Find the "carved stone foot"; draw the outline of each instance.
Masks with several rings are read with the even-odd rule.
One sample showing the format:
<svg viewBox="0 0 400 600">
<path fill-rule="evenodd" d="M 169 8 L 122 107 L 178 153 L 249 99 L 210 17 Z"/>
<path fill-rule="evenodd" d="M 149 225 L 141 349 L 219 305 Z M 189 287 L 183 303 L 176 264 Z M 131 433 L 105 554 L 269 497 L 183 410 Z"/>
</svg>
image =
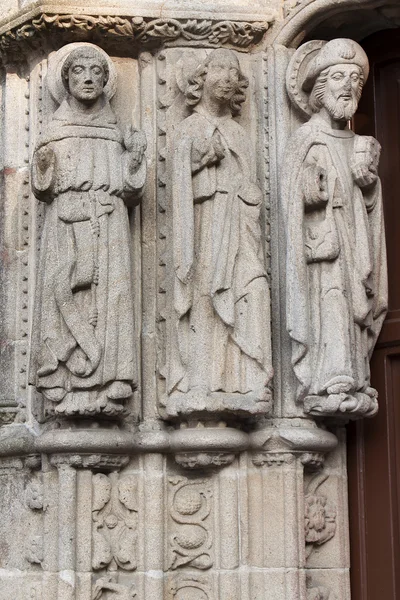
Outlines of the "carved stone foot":
<svg viewBox="0 0 400 600">
<path fill-rule="evenodd" d="M 115 401 L 108 397 L 108 390 L 82 390 L 76 391 L 77 390 L 66 394 L 64 398 L 59 404 L 52 407 L 46 411 L 49 415 L 53 414 L 66 417 L 71 416 L 80 416 L 85 417 L 98 415 L 102 415 L 110 417 L 122 416 L 126 414 L 127 410 L 124 404 L 120 401 Z M 127 385 L 128 386 L 131 394 L 131 387 Z"/>
<path fill-rule="evenodd" d="M 267 388 L 264 388 L 258 392 L 250 392 L 246 394 L 221 392 L 211 392 L 200 388 L 191 390 L 187 393 L 179 392 L 175 392 L 167 399 L 166 406 L 167 417 L 172 418 L 182 416 L 189 416 L 199 418 L 204 418 L 208 415 L 219 415 L 244 417 L 258 415 L 267 415 L 271 409 L 272 401 L 271 391 Z"/>
<path fill-rule="evenodd" d="M 304 401 L 304 409 L 306 413 L 317 416 L 333 417 L 344 419 L 355 419 L 364 416 L 370 417 L 376 414 L 378 410 L 377 392 L 372 388 L 368 388 L 363 392 L 355 392 L 349 393 L 343 392 L 324 395 L 311 395 L 306 397 Z"/>
</svg>

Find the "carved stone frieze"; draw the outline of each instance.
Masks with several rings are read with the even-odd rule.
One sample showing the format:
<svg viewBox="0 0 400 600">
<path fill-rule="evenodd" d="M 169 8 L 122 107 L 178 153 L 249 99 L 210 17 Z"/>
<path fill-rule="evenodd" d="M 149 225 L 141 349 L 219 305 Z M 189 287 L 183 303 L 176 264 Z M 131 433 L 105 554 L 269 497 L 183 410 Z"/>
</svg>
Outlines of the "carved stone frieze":
<svg viewBox="0 0 400 600">
<path fill-rule="evenodd" d="M 76 468 L 90 468 L 94 470 L 108 470 L 112 471 L 119 470 L 129 462 L 129 456 L 125 455 L 113 454 L 72 454 L 66 453 L 64 454 L 53 454 L 50 458 L 50 463 L 56 467 L 66 465 Z"/>
<path fill-rule="evenodd" d="M 0 56 L 6 61 L 23 59 L 24 55 L 21 50 L 29 51 L 40 46 L 48 39 L 59 44 L 61 40 L 68 42 L 85 39 L 114 45 L 119 42 L 126 42 L 139 48 L 153 47 L 168 43 L 176 42 L 187 45 L 199 45 L 218 46 L 225 45 L 245 49 L 260 42 L 275 19 L 275 13 L 270 11 L 261 22 L 254 22 L 222 20 L 161 18 L 156 19 L 136 17 L 66 14 L 56 14 L 42 13 L 23 24 L 4 32 L 0 37 Z"/>
<path fill-rule="evenodd" d="M 170 514 L 171 532 L 169 536 L 168 564 L 170 569 L 174 570 L 184 567 L 190 567 L 202 570 L 209 569 L 213 564 L 212 552 L 211 513 L 212 492 L 209 480 L 194 480 L 178 477 L 169 478 Z"/>
<path fill-rule="evenodd" d="M 373 137 L 355 135 L 347 126 L 355 112 L 369 71 L 368 59 L 363 49 L 352 40 L 338 39 L 327 42 L 313 40 L 300 47 L 292 57 L 287 73 L 287 90 L 294 106 L 309 120 L 292 135 L 286 147 L 282 189 L 287 243 L 286 262 L 286 314 L 287 328 L 292 344 L 291 362 L 298 381 L 297 400 L 303 403 L 305 412 L 317 416 L 352 418 L 374 415 L 378 409 L 377 392 L 370 385 L 369 361 L 387 311 L 387 280 L 381 185 L 377 172 L 381 147 Z"/>
<path fill-rule="evenodd" d="M 179 453 L 175 454 L 175 459 L 176 463 L 185 468 L 192 469 L 197 469 L 217 467 L 222 467 L 231 464 L 235 458 L 235 453 L 209 452 L 188 452 L 186 453 Z"/>
</svg>

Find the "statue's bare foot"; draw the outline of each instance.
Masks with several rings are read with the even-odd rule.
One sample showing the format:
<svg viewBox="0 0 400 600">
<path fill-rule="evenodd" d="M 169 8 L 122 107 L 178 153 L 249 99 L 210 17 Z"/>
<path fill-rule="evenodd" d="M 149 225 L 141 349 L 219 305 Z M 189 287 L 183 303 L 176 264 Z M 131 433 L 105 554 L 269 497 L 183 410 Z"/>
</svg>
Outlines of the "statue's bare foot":
<svg viewBox="0 0 400 600">
<path fill-rule="evenodd" d="M 53 402 L 60 402 L 64 398 L 66 394 L 66 390 L 64 388 L 58 387 L 53 387 L 55 388 L 50 388 L 42 389 L 42 393 L 45 398 L 46 399 Z"/>
</svg>

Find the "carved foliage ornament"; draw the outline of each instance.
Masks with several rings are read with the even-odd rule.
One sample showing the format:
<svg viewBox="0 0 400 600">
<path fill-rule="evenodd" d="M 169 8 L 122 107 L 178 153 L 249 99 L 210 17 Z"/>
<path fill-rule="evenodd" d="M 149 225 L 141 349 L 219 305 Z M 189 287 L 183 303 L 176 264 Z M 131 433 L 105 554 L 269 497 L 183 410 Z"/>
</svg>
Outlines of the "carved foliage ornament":
<svg viewBox="0 0 400 600">
<path fill-rule="evenodd" d="M 210 484 L 207 480 L 200 480 L 193 482 L 185 478 L 174 477 L 169 479 L 170 487 L 170 514 L 173 532 L 170 536 L 170 553 L 169 568 L 173 570 L 180 567 L 189 566 L 204 570 L 210 568 L 213 563 L 211 555 L 212 539 L 210 528 L 208 521 L 211 511 L 211 499 L 212 495 Z"/>
<path fill-rule="evenodd" d="M 315 545 L 320 546 L 333 538 L 336 532 L 336 509 L 333 503 L 329 501 L 326 495 L 316 490 L 327 480 L 328 474 L 318 474 L 312 478 L 307 488 L 305 498 L 305 530 L 306 552 L 307 558 L 311 553 Z"/>
<path fill-rule="evenodd" d="M 271 11 L 263 22 L 219 21 L 188 19 L 145 19 L 141 17 L 131 17 L 61 14 L 43 14 L 22 25 L 4 33 L 0 37 L 0 53 L 4 58 L 9 57 L 15 60 L 21 60 L 20 50 L 26 43 L 26 48 L 39 47 L 47 35 L 65 33 L 69 42 L 75 38 L 82 39 L 82 35 L 86 35 L 89 40 L 101 36 L 103 42 L 125 40 L 136 43 L 141 46 L 152 46 L 174 41 L 189 43 L 201 41 L 212 46 L 229 45 L 244 49 L 259 42 L 275 19 L 275 14 Z"/>
<path fill-rule="evenodd" d="M 127 571 L 135 570 L 137 566 L 137 530 L 136 482 L 132 476 L 124 476 L 119 479 L 117 474 L 114 473 L 108 476 L 104 474 L 97 474 L 93 476 L 93 548 L 92 565 L 95 570 L 110 568 L 114 570 L 118 567 Z"/>
</svg>

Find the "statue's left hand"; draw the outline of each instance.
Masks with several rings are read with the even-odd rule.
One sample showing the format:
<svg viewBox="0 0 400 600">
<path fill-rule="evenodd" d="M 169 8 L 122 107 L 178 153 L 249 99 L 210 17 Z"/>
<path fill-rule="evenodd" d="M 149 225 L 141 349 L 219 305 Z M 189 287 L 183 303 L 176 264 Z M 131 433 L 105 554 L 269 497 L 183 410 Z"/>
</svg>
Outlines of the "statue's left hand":
<svg viewBox="0 0 400 600">
<path fill-rule="evenodd" d="M 147 141 L 144 132 L 136 130 L 132 125 L 127 128 L 125 135 L 124 142 L 126 148 L 130 154 L 130 171 L 135 172 L 142 162 L 147 145 Z"/>
<path fill-rule="evenodd" d="M 378 179 L 378 175 L 376 169 L 373 165 L 368 165 L 363 162 L 355 162 L 351 164 L 351 170 L 355 183 L 361 188 L 367 188 L 373 185 Z"/>
</svg>

